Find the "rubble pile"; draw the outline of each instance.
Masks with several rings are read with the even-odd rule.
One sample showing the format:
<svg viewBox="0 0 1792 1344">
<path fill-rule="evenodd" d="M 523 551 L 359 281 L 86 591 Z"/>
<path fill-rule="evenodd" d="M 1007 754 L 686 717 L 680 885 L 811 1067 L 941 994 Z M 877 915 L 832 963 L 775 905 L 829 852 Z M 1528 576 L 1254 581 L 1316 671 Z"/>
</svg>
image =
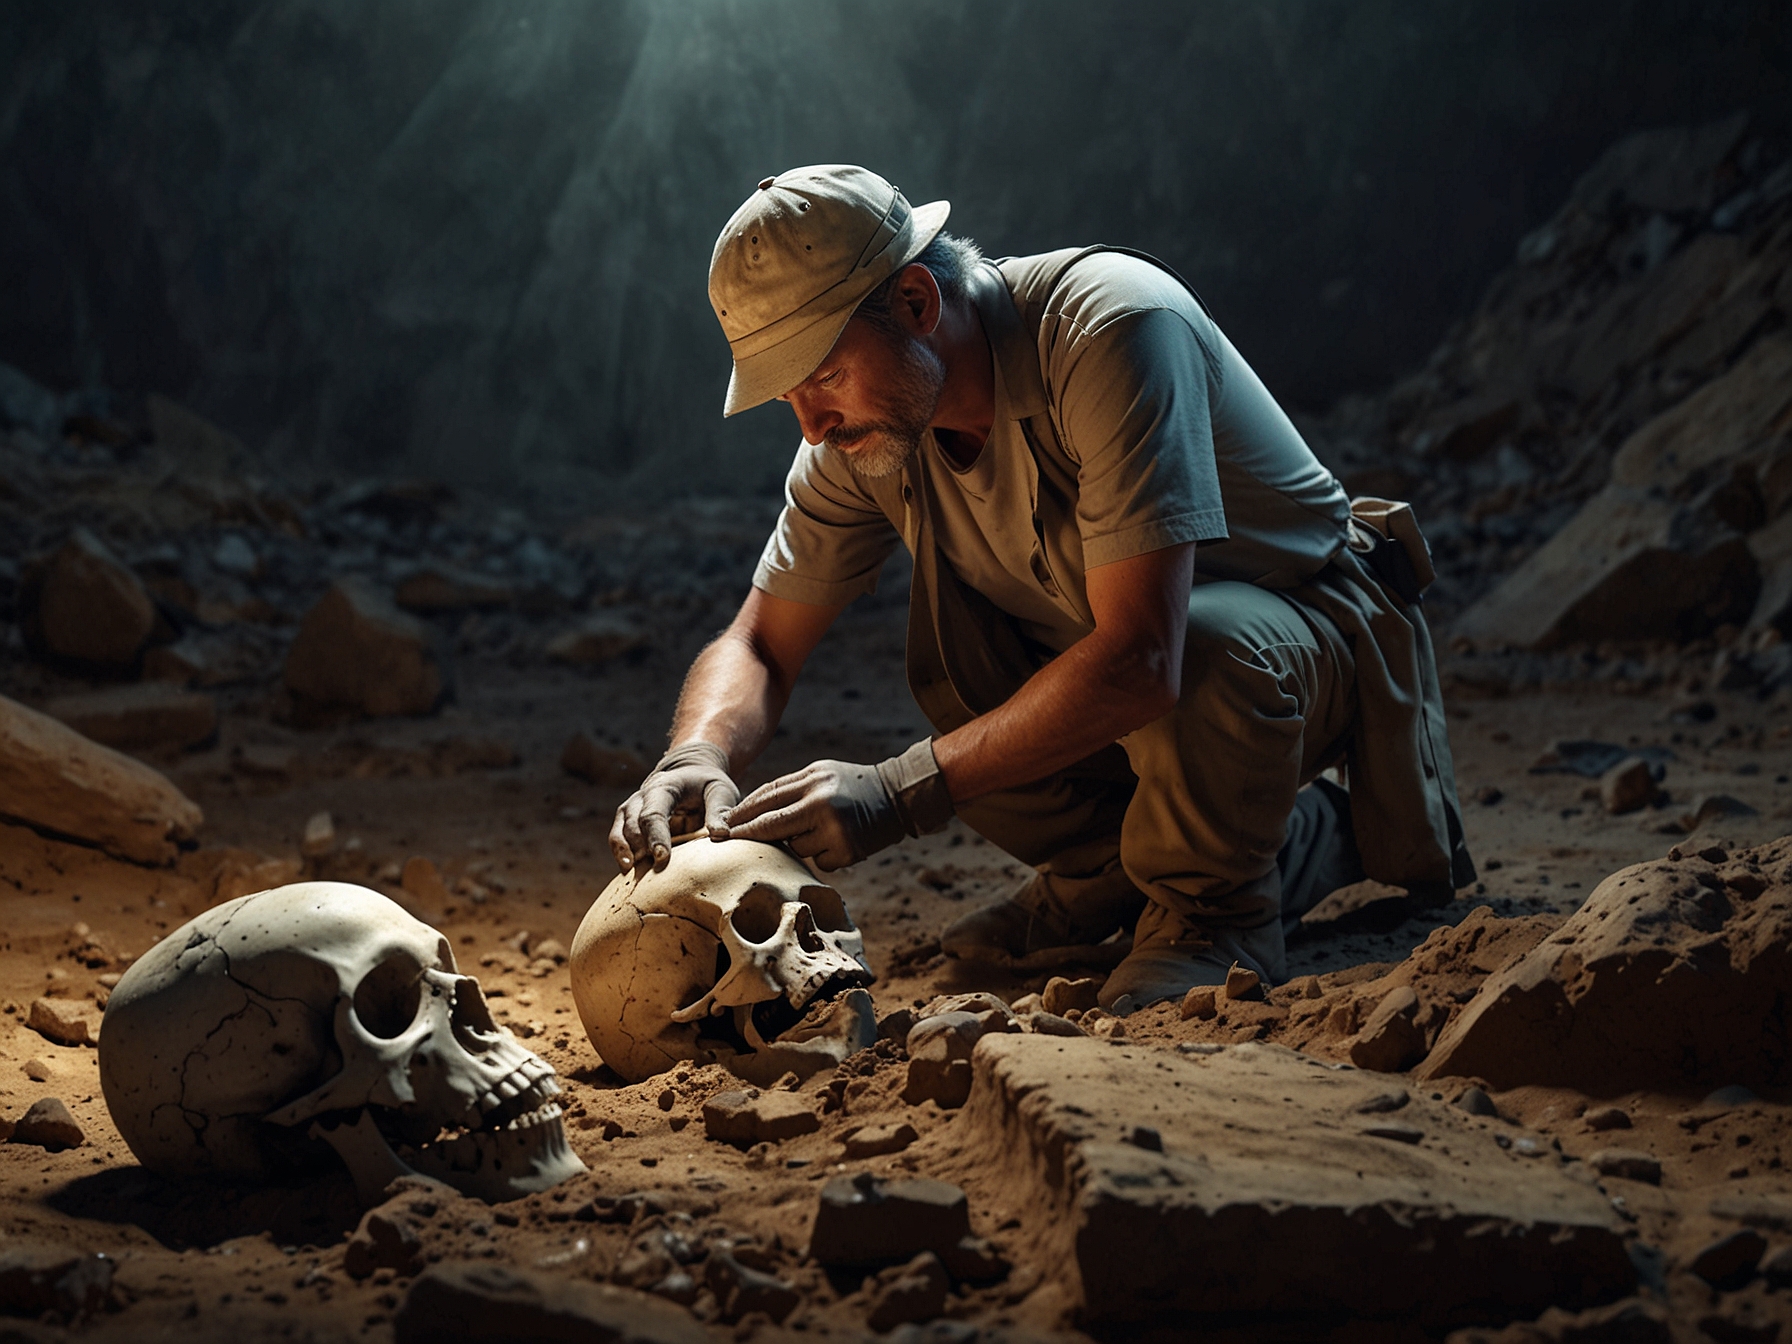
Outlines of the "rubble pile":
<svg viewBox="0 0 1792 1344">
<path fill-rule="evenodd" d="M 1792 630 L 1792 440 L 1792 345 L 1782 333 L 1792 308 L 1792 160 L 1778 159 L 1739 116 L 1706 126 L 1644 132 L 1620 141 L 1587 171 L 1555 216 L 1521 242 L 1515 263 L 1493 283 L 1473 315 L 1449 334 L 1425 367 L 1381 396 L 1348 399 L 1312 430 L 1313 441 L 1352 491 L 1414 500 L 1440 573 L 1430 598 L 1435 619 L 1453 620 L 1460 649 L 1599 647 L 1612 675 L 1626 675 L 1617 647 L 1708 640 L 1733 649 L 1731 680 L 1785 681 L 1785 657 L 1768 651 Z"/>
</svg>

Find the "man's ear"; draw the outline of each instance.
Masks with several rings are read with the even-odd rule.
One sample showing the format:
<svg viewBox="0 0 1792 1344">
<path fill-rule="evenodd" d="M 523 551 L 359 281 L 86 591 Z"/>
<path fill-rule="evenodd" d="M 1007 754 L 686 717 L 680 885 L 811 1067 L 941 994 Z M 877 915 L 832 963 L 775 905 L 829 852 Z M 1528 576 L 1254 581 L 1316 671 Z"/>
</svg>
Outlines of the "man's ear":
<svg viewBox="0 0 1792 1344">
<path fill-rule="evenodd" d="M 917 262 L 904 267 L 897 280 L 895 298 L 892 308 L 914 335 L 924 337 L 933 333 L 941 320 L 942 298 L 936 279 L 927 267 Z"/>
</svg>

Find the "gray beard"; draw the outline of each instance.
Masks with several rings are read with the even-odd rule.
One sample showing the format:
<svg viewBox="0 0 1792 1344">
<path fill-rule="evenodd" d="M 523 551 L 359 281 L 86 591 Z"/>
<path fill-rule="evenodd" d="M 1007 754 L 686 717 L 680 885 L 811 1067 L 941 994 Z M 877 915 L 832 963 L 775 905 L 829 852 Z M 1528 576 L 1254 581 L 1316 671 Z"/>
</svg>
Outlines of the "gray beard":
<svg viewBox="0 0 1792 1344">
<path fill-rule="evenodd" d="M 884 418 L 865 425 L 836 427 L 824 436 L 825 446 L 842 457 L 856 474 L 873 479 L 891 476 L 907 465 L 917 453 L 939 403 L 946 369 L 937 354 L 919 341 L 902 340 L 898 373 L 887 391 Z"/>
</svg>

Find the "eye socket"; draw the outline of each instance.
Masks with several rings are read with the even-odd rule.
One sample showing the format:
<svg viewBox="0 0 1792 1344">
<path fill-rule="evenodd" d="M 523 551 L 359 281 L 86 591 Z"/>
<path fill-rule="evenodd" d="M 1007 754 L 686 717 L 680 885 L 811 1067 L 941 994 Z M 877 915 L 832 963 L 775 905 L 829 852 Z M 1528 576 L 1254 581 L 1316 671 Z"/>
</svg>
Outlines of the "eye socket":
<svg viewBox="0 0 1792 1344">
<path fill-rule="evenodd" d="M 781 921 L 785 898 L 776 888 L 763 884 L 755 884 L 743 895 L 731 916 L 731 921 L 737 935 L 751 943 L 764 943 L 776 934 Z"/>
<path fill-rule="evenodd" d="M 365 976 L 355 990 L 352 1009 L 365 1031 L 382 1039 L 392 1039 L 402 1034 L 416 1019 L 421 1003 L 421 966 L 408 953 L 395 953 L 379 963 Z"/>
<path fill-rule="evenodd" d="M 836 933 L 853 931 L 855 927 L 846 910 L 843 899 L 832 887 L 817 886 L 804 886 L 799 893 L 799 898 L 810 907 L 816 928 L 824 932 Z"/>
</svg>

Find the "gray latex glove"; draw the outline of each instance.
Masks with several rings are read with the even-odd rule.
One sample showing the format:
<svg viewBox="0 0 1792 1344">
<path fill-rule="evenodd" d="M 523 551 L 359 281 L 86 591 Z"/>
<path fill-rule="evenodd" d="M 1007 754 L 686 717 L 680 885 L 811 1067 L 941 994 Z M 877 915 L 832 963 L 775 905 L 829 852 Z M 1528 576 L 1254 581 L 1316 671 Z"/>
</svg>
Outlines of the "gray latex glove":
<svg viewBox="0 0 1792 1344">
<path fill-rule="evenodd" d="M 797 855 L 812 859 L 823 872 L 846 867 L 905 838 L 941 829 L 955 812 L 935 758 L 931 741 L 922 741 L 901 755 L 872 766 L 825 759 L 765 784 L 740 801 L 725 817 L 726 837 L 786 843 Z"/>
<path fill-rule="evenodd" d="M 716 744 L 695 740 L 673 748 L 660 761 L 638 789 L 617 810 L 609 838 L 611 849 L 619 868 L 625 873 L 651 856 L 654 870 L 664 869 L 670 853 L 672 815 L 701 813 L 702 825 L 713 834 L 724 829 L 723 815 L 740 800 L 740 790 L 730 776 L 728 754 Z"/>
</svg>

